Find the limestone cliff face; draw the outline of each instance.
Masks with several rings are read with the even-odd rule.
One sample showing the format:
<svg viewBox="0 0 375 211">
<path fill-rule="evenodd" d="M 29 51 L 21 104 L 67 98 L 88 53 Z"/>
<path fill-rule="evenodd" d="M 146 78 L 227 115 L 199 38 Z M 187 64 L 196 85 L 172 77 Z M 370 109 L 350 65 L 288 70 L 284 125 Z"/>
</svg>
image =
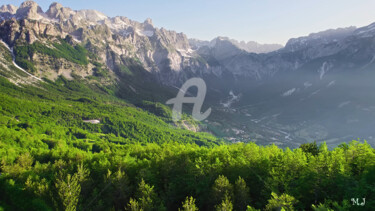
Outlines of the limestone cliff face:
<svg viewBox="0 0 375 211">
<path fill-rule="evenodd" d="M 75 11 L 54 2 L 47 11 L 43 12 L 35 2 L 27 1 L 18 8 L 11 6 L 5 6 L 0 13 L 4 20 L 0 24 L 0 37 L 11 46 L 15 45 L 21 41 L 31 44 L 35 42 L 47 42 L 59 37 L 64 38 L 70 34 L 73 44 L 80 44 L 98 57 L 101 63 L 105 64 L 110 71 L 117 72 L 129 65 L 129 60 L 136 61 L 144 69 L 156 77 L 159 82 L 168 85 L 180 85 L 188 78 L 197 76 L 202 77 L 220 76 L 225 72 L 229 73 L 236 77 L 246 77 L 257 80 L 273 72 L 268 68 L 264 68 L 261 57 L 249 53 L 239 47 L 231 40 L 219 38 L 213 41 L 207 46 L 202 45 L 198 47 L 187 38 L 185 34 L 160 28 L 154 27 L 151 19 L 147 19 L 142 23 L 131 20 L 125 17 L 115 17 L 111 18 L 97 11 L 87 10 Z"/>
<path fill-rule="evenodd" d="M 40 38 L 42 39 L 48 36 L 59 37 L 61 36 L 61 31 L 55 26 L 48 23 L 45 23 L 33 20 L 25 19 L 18 20 L 14 18 L 13 19 L 0 23 L 0 29 L 1 27 L 0 35 L 2 39 L 12 46 L 13 46 L 18 39 L 26 41 L 30 44 L 34 43 L 34 42 Z"/>
<path fill-rule="evenodd" d="M 3 6 L 0 11 L 0 17 L 5 20 L 0 23 L 0 38 L 11 46 L 15 45 L 19 42 L 24 41 L 31 44 L 37 41 L 42 42 L 59 37 L 64 38 L 68 35 L 72 36 L 74 43 L 83 45 L 100 58 L 100 61 L 105 64 L 112 71 L 116 71 L 127 64 L 128 59 L 136 60 L 144 69 L 153 74 L 164 84 L 174 84 L 184 81 L 190 72 L 207 71 L 207 67 L 198 54 L 193 51 L 190 46 L 187 37 L 182 33 L 178 33 L 161 28 L 161 29 L 154 27 L 151 19 L 148 19 L 142 23 L 131 20 L 125 17 L 118 17 L 110 18 L 97 11 L 91 10 L 85 10 L 75 11 L 69 8 L 64 7 L 60 4 L 54 2 L 47 11 L 43 12 L 39 6 L 33 1 L 26 1 L 18 8 L 11 6 Z"/>
</svg>

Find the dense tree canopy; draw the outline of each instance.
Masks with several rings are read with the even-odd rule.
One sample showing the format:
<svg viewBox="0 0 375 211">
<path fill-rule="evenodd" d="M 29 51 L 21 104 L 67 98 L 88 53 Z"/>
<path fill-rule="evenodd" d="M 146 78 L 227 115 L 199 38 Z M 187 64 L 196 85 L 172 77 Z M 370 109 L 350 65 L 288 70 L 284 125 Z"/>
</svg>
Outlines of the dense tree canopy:
<svg viewBox="0 0 375 211">
<path fill-rule="evenodd" d="M 365 207 L 353 207 L 350 202 L 351 198 L 371 198 L 374 194 L 374 151 L 367 143 L 352 142 L 347 149 L 339 148 L 329 151 L 322 145 L 318 154 L 314 156 L 299 149 L 291 150 L 283 150 L 273 146 L 262 147 L 251 143 L 208 147 L 180 143 L 150 144 L 129 144 L 125 145 L 109 144 L 107 152 L 93 152 L 74 147 L 70 142 L 50 149 L 47 145 L 33 140 L 25 150 L 18 145 L 11 150 L 2 151 L 1 182 L 1 200 L 3 208 L 28 209 L 36 210 L 57 208 L 67 210 L 81 209 L 98 210 L 113 208 L 117 210 L 176 210 L 180 208 L 188 210 L 197 207 L 202 210 L 232 210 L 245 210 L 248 204 L 253 208 L 272 210 L 282 206 L 285 210 L 313 209 L 312 205 L 320 207 L 355 209 L 371 209 L 375 206 L 371 200 L 366 201 Z M 31 200 L 21 200 L 27 198 Z"/>
</svg>

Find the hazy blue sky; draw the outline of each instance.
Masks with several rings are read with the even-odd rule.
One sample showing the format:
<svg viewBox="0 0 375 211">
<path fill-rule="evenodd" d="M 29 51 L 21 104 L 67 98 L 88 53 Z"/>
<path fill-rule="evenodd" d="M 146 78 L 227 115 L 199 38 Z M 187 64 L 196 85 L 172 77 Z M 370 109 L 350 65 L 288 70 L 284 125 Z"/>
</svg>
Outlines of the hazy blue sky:
<svg viewBox="0 0 375 211">
<path fill-rule="evenodd" d="M 331 28 L 354 26 L 363 26 L 375 22 L 375 0 L 369 0 L 256 0 L 160 0 L 60 0 L 59 2 L 65 6 L 76 10 L 81 9 L 96 9 L 110 16 L 125 16 L 131 19 L 143 22 L 148 16 L 152 19 L 155 26 L 186 33 L 189 37 L 209 40 L 217 36 L 227 36 L 238 40 L 253 41 L 264 43 L 278 43 L 285 44 L 288 39 Z M 53 0 L 35 0 L 46 11 Z M 23 1 L 19 0 L 0 0 L 0 4 L 12 4 L 17 6 Z"/>
</svg>

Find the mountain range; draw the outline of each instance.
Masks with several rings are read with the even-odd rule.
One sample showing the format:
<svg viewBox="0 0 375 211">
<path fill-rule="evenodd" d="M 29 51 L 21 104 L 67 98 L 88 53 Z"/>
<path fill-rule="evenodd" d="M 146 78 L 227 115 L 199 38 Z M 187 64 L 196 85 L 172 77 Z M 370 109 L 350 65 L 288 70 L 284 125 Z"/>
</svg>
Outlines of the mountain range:
<svg viewBox="0 0 375 211">
<path fill-rule="evenodd" d="M 372 80 L 375 76 L 373 72 L 375 57 L 375 23 L 361 28 L 352 27 L 332 29 L 289 40 L 285 46 L 274 44 L 259 44 L 255 42 L 241 42 L 225 37 L 218 37 L 210 41 L 190 39 L 184 34 L 154 26 L 150 18 L 141 23 L 124 17 L 111 17 L 94 10 L 73 10 L 54 2 L 45 13 L 34 1 L 26 1 L 19 6 L 5 5 L 0 8 L 0 37 L 3 46 L 2 50 L 11 52 L 17 70 L 10 68 L 11 64 L 2 62 L 1 74 L 18 85 L 37 84 L 42 80 L 55 81 L 62 77 L 68 80 L 83 80 L 89 84 L 99 84 L 106 87 L 116 87 L 116 95 L 136 104 L 143 100 L 150 100 L 164 103 L 176 94 L 179 86 L 192 77 L 201 77 L 207 82 L 208 91 L 205 106 L 214 108 L 214 112 L 208 120 L 204 122 L 212 133 L 233 142 L 255 141 L 264 144 L 274 143 L 283 146 L 296 147 L 301 143 L 308 141 L 326 141 L 329 145 L 334 146 L 348 139 L 365 138 L 371 144 L 375 144 L 375 133 L 372 128 L 375 124 L 375 97 L 373 93 L 374 87 Z"/>
</svg>

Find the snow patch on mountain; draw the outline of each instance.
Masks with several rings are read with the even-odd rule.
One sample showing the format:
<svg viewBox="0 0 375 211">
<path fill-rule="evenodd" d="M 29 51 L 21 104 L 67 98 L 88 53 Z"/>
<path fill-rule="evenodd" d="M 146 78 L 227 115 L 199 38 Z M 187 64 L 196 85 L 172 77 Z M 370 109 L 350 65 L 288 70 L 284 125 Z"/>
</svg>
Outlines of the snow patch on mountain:
<svg viewBox="0 0 375 211">
<path fill-rule="evenodd" d="M 79 18 L 80 19 L 84 19 L 90 22 L 95 22 L 102 21 L 108 19 L 108 17 L 102 13 L 95 10 L 79 10 L 78 12 L 77 10 L 77 15 Z"/>
<path fill-rule="evenodd" d="M 154 33 L 153 31 L 145 30 L 141 30 L 137 29 L 136 32 L 138 35 L 143 36 L 151 37 L 155 34 Z"/>
<path fill-rule="evenodd" d="M 293 88 L 287 91 L 282 94 L 283 97 L 287 97 L 290 96 L 298 90 L 295 88 Z"/>
<path fill-rule="evenodd" d="M 118 31 L 125 29 L 130 26 L 129 23 L 126 22 L 117 17 L 116 18 L 112 18 L 110 22 L 106 24 L 112 29 Z"/>
<path fill-rule="evenodd" d="M 332 64 L 331 64 L 328 62 L 324 62 L 320 68 L 318 70 L 320 80 L 322 80 L 325 74 L 333 67 Z"/>
<path fill-rule="evenodd" d="M 177 48 L 176 50 L 184 57 L 188 58 L 192 57 L 192 55 L 195 51 L 192 49 L 191 48 L 186 50 L 187 49 L 181 49 Z"/>
</svg>

